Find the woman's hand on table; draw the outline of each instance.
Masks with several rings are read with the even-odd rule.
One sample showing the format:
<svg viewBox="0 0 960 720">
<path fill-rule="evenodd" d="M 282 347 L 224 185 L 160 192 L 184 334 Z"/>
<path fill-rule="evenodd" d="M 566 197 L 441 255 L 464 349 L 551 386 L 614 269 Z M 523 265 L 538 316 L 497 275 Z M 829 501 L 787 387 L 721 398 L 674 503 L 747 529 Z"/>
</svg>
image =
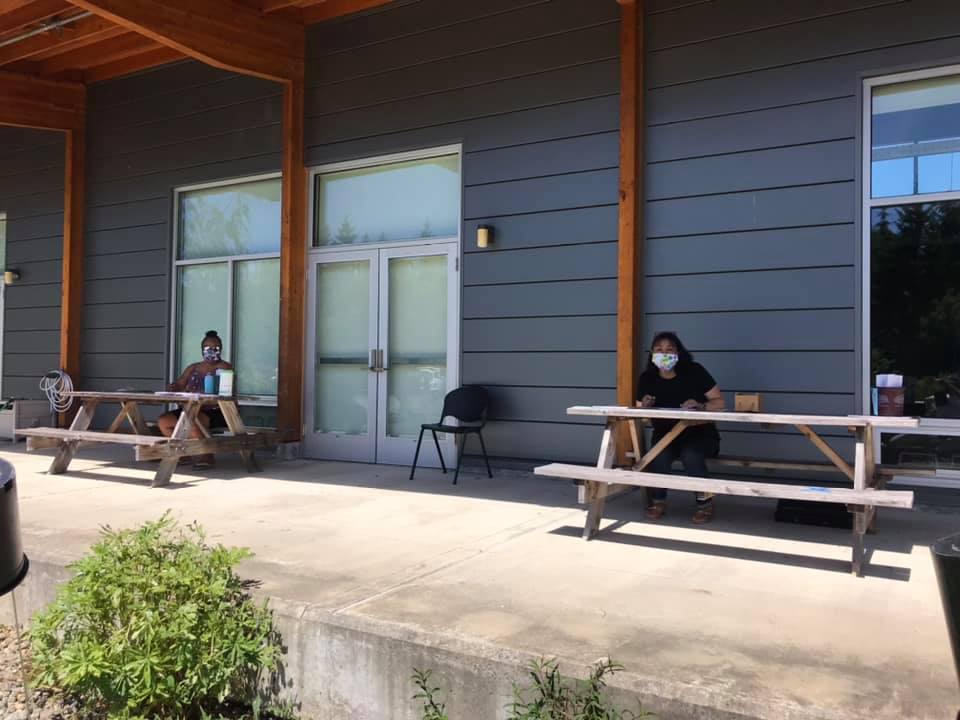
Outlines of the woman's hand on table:
<svg viewBox="0 0 960 720">
<path fill-rule="evenodd" d="M 705 410 L 705 404 L 704 404 L 692 399 L 689 399 L 682 404 L 681 408 L 687 410 Z"/>
</svg>

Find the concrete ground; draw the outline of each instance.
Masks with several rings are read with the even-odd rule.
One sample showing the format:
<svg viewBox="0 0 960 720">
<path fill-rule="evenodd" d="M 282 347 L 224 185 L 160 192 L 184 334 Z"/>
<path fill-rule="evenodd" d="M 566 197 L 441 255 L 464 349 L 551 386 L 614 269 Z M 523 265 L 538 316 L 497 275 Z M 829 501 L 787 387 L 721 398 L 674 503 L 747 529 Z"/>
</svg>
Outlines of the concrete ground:
<svg viewBox="0 0 960 720">
<path fill-rule="evenodd" d="M 199 520 L 215 541 L 250 547 L 256 554 L 242 573 L 261 580 L 283 620 L 292 659 L 286 682 L 309 718 L 413 718 L 408 682 L 412 662 L 430 666 L 453 693 L 452 716 L 472 720 L 503 715 L 510 683 L 526 658 L 558 655 L 572 671 L 608 655 L 628 668 L 613 683 L 667 718 L 862 719 L 953 719 L 960 701 L 928 546 L 935 538 L 960 530 L 960 510 L 941 507 L 882 512 L 867 577 L 858 580 L 849 573 L 849 532 L 773 523 L 773 501 L 719 497 L 717 520 L 707 528 L 691 526 L 692 497 L 673 494 L 668 518 L 654 525 L 644 520 L 639 494 L 610 502 L 602 536 L 588 543 L 579 538 L 583 517 L 571 484 L 503 470 L 493 480 L 468 472 L 456 488 L 439 471 L 423 470 L 409 483 L 406 468 L 267 459 L 264 475 L 246 476 L 238 460 L 224 458 L 213 471 L 177 473 L 170 488 L 149 489 L 154 464 L 135 465 L 123 450 L 84 449 L 66 476 L 46 476 L 50 453 L 26 454 L 22 444 L 0 446 L 0 454 L 17 467 L 24 541 L 36 568 L 24 593 L 35 603 L 50 591 L 37 586 L 96 539 L 99 525 L 131 526 L 170 510 L 184 521 Z"/>
</svg>

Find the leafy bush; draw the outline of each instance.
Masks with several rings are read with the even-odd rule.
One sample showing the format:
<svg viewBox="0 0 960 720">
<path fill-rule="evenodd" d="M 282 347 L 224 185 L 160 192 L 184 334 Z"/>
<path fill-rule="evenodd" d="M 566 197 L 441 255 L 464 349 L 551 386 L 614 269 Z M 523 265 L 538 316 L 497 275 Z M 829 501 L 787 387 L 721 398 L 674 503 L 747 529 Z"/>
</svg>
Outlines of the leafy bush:
<svg viewBox="0 0 960 720">
<path fill-rule="evenodd" d="M 418 691 L 412 698 L 423 702 L 423 720 L 449 720 L 444 704 L 437 699 L 437 694 L 440 689 L 431 685 L 431 670 L 423 671 L 415 669 L 412 680 Z"/>
<path fill-rule="evenodd" d="M 530 662 L 529 672 L 532 679 L 532 686 L 523 689 L 515 687 L 514 692 L 515 700 L 509 708 L 509 720 L 626 720 L 654 717 L 641 709 L 636 712 L 618 709 L 605 697 L 606 677 L 623 669 L 621 665 L 609 660 L 602 661 L 593 666 L 586 681 L 562 677 L 557 660 L 542 660 Z"/>
<path fill-rule="evenodd" d="M 593 666 L 587 680 L 578 680 L 564 677 L 560 672 L 556 659 L 542 660 L 530 662 L 529 672 L 533 682 L 527 687 L 514 686 L 514 700 L 508 708 L 508 720 L 639 720 L 656 716 L 639 708 L 636 712 L 619 709 L 612 705 L 605 695 L 606 677 L 624 668 L 620 665 L 609 660 L 599 662 Z M 431 684 L 431 671 L 415 670 L 412 679 L 418 691 L 413 699 L 423 702 L 422 720 L 449 720 L 444 704 L 436 699 L 440 689 Z"/>
<path fill-rule="evenodd" d="M 35 619 L 31 633 L 36 683 L 46 687 L 57 687 L 106 712 L 108 718 L 180 718 L 204 716 L 228 698 L 246 697 L 258 672 L 275 668 L 279 650 L 268 609 L 255 605 L 233 568 L 250 553 L 246 550 L 207 545 L 202 530 L 195 524 L 183 529 L 168 514 L 135 530 L 114 531 L 106 527 L 89 554 L 72 566 L 75 576 L 62 587 L 55 602 Z"/>
</svg>

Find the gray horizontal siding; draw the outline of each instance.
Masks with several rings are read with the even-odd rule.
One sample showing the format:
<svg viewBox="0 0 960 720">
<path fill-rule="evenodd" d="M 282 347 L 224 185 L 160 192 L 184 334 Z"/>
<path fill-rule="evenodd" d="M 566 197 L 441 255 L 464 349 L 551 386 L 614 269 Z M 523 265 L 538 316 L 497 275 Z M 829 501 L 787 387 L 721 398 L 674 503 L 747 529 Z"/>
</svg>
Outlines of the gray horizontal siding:
<svg viewBox="0 0 960 720">
<path fill-rule="evenodd" d="M 755 0 L 692 2 L 652 0 L 648 20 L 648 137 L 645 338 L 664 328 L 679 332 L 725 389 L 767 392 L 767 407 L 776 411 L 855 412 L 859 407 L 859 287 L 858 187 L 861 78 L 960 59 L 960 17 L 949 0 L 819 0 L 802 3 L 772 3 Z M 725 432 L 724 451 L 810 456 L 810 445 L 796 435 L 766 434 Z"/>
<path fill-rule="evenodd" d="M 550 352 L 484 352 L 465 352 L 462 359 L 462 382 L 471 384 L 537 387 L 580 388 L 615 388 L 616 357 L 614 352 L 580 352 L 572 351 Z"/>
<path fill-rule="evenodd" d="M 452 3 L 445 0 L 419 0 L 313 28 L 308 41 L 307 158 L 316 164 L 454 143 L 463 146 L 462 382 L 490 385 L 493 396 L 488 446 L 494 456 L 519 459 L 542 458 L 586 460 L 595 455 L 595 422 L 571 422 L 564 409 L 575 401 L 610 402 L 614 396 L 619 126 L 618 11 L 616 4 L 574 0 L 493 0 L 483 3 Z M 494 226 L 494 241 L 488 249 L 477 249 L 474 239 L 478 224 Z"/>
<path fill-rule="evenodd" d="M 60 133 L 0 127 L 0 211 L 7 214 L 6 268 L 17 269 L 21 275 L 20 281 L 4 289 L 2 393 L 4 397 L 40 398 L 39 380 L 43 372 L 59 367 L 59 342 L 62 257 L 64 162 L 64 139 Z"/>
<path fill-rule="evenodd" d="M 169 377 L 170 300 L 173 198 L 178 186 L 219 181 L 280 170 L 280 89 L 273 83 L 235 75 L 188 62 L 93 86 L 90 95 L 90 120 L 84 334 L 81 348 L 84 385 L 106 390 L 128 387 L 149 390 L 164 387 Z M 98 422 L 111 419 L 100 413 Z"/>
</svg>

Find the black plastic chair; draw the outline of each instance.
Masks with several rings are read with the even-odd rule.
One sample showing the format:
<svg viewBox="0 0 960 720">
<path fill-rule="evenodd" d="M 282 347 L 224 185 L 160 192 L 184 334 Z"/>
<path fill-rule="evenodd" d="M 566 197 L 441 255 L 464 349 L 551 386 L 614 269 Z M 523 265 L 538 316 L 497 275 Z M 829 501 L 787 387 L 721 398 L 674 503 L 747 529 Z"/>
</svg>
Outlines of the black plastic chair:
<svg viewBox="0 0 960 720">
<path fill-rule="evenodd" d="M 424 432 L 431 431 L 444 475 L 447 470 L 437 436 L 437 432 L 448 433 L 460 438 L 456 468 L 453 484 L 457 484 L 460 467 L 467 436 L 473 433 L 477 434 L 480 442 L 489 477 L 493 478 L 481 430 L 485 426 L 488 404 L 488 394 L 485 388 L 478 386 L 465 386 L 449 392 L 445 397 L 440 422 L 422 425 L 409 479 L 413 481 Z M 453 418 L 464 424 L 456 425 L 444 425 L 446 418 Z"/>
</svg>

